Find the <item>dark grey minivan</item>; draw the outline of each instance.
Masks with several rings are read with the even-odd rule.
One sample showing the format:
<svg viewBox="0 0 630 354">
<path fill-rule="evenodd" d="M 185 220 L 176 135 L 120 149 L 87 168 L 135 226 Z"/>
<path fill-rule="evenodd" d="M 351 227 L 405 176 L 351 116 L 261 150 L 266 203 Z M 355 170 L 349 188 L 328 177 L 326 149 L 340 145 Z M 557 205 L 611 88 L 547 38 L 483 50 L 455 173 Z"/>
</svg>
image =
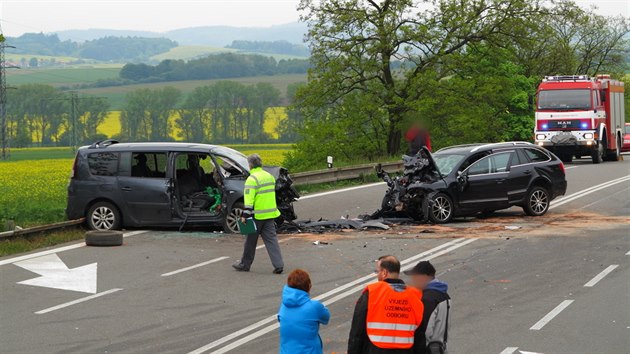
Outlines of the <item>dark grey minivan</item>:
<svg viewBox="0 0 630 354">
<path fill-rule="evenodd" d="M 238 232 L 237 220 L 242 213 L 244 183 L 249 174 L 247 159 L 241 152 L 222 146 L 190 143 L 119 143 L 114 140 L 106 140 L 82 147 L 77 152 L 69 185 L 66 213 L 69 220 L 86 217 L 86 223 L 91 229 L 100 230 L 118 229 L 124 227 L 182 227 L 188 225 L 223 225 L 225 232 Z M 266 170 L 276 177 L 276 195 L 281 215 L 277 222 L 291 221 L 296 218 L 292 203 L 299 197 L 285 168 L 265 165 Z"/>
</svg>

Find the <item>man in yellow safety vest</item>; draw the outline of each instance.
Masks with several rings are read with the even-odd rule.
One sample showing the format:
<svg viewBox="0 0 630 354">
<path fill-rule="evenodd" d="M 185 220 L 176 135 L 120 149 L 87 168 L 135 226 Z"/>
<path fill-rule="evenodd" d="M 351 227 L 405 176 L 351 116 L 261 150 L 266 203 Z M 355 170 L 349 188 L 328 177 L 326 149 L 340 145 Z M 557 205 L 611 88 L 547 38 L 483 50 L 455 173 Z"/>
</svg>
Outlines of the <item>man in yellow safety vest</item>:
<svg viewBox="0 0 630 354">
<path fill-rule="evenodd" d="M 282 274 L 284 265 L 276 233 L 276 226 L 275 219 L 280 216 L 280 212 L 277 207 L 275 189 L 275 178 L 269 173 L 262 169 L 262 160 L 258 154 L 248 155 L 248 162 L 250 169 L 250 175 L 245 182 L 244 195 L 244 199 L 245 209 L 243 213 L 243 220 L 253 216 L 256 226 L 256 233 L 247 235 L 245 241 L 243 255 L 240 261 L 234 264 L 232 267 L 238 271 L 249 271 L 254 259 L 259 234 L 262 238 L 274 268 L 273 274 Z"/>
</svg>

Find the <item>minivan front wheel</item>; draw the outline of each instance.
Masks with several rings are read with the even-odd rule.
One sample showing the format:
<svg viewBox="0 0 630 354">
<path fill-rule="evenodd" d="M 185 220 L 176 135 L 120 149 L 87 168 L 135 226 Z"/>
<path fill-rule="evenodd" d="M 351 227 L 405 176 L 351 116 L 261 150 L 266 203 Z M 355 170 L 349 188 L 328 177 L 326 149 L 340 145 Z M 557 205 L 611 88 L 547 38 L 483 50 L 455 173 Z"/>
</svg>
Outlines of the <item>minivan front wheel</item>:
<svg viewBox="0 0 630 354">
<path fill-rule="evenodd" d="M 224 231 L 227 233 L 238 233 L 240 232 L 238 224 L 238 220 L 243 216 L 244 204 L 241 202 L 237 202 L 233 204 L 225 218 L 224 225 Z"/>
<path fill-rule="evenodd" d="M 121 224 L 121 217 L 117 208 L 112 204 L 108 202 L 98 202 L 90 207 L 86 216 L 88 227 L 93 230 L 116 230 L 120 228 Z"/>
</svg>

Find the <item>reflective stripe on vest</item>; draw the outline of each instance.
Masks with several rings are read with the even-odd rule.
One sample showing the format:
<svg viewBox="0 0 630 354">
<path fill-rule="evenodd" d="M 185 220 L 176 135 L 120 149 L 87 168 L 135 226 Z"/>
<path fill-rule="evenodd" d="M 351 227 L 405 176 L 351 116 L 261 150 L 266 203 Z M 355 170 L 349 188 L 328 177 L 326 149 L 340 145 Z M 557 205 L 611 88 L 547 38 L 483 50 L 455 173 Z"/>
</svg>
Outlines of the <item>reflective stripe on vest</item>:
<svg viewBox="0 0 630 354">
<path fill-rule="evenodd" d="M 255 168 L 250 171 L 250 175 L 245 183 L 244 190 L 244 204 L 249 208 L 253 208 L 253 212 L 255 219 L 260 220 L 274 219 L 280 216 L 280 211 L 277 209 L 275 191 L 275 186 L 276 182 L 273 176 L 261 168 Z"/>
<path fill-rule="evenodd" d="M 417 289 L 400 284 L 391 284 L 384 281 L 368 285 L 368 306 L 366 326 L 367 335 L 374 346 L 383 349 L 410 349 L 414 343 L 414 333 L 422 321 L 423 305 L 421 301 L 422 293 Z"/>
</svg>

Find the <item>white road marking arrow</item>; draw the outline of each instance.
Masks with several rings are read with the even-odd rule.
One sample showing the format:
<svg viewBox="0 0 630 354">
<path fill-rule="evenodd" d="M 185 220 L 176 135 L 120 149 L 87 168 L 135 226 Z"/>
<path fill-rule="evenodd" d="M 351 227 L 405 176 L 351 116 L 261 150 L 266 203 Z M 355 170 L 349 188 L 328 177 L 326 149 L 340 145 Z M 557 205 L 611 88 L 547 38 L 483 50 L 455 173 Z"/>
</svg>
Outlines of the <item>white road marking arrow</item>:
<svg viewBox="0 0 630 354">
<path fill-rule="evenodd" d="M 15 265 L 40 275 L 39 277 L 20 282 L 18 284 L 37 286 L 95 294 L 97 291 L 97 263 L 94 263 L 72 269 L 69 269 L 56 254 L 52 254 L 14 263 Z"/>
</svg>

